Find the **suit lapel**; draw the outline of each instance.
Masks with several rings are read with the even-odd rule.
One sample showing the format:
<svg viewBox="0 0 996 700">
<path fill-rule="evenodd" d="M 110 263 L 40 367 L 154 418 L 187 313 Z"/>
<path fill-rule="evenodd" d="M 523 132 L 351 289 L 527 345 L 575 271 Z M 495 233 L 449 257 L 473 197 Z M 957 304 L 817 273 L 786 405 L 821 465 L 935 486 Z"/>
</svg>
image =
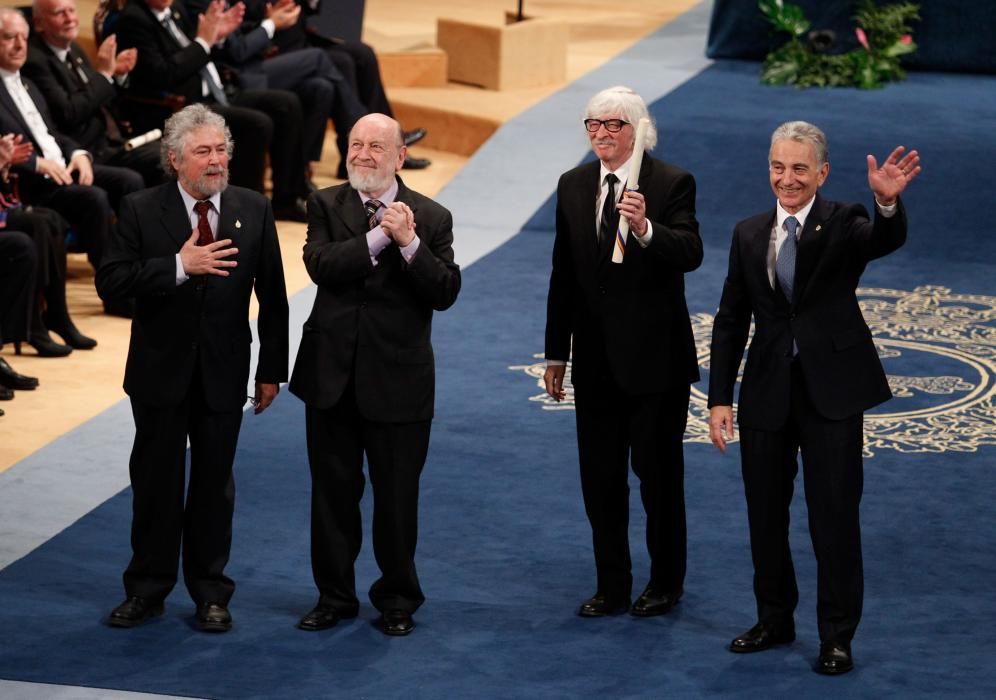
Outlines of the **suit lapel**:
<svg viewBox="0 0 996 700">
<path fill-rule="evenodd" d="M 744 269 L 751 274 L 759 274 L 762 278 L 763 287 L 767 289 L 773 296 L 775 292 L 768 274 L 768 257 L 772 228 L 774 227 L 776 214 L 774 208 L 767 217 L 763 219 L 763 223 L 750 234 L 751 238 L 747 246 L 750 256 L 750 260 L 745 261 Z"/>
<path fill-rule="evenodd" d="M 221 195 L 221 210 L 215 240 L 231 239 L 234 247 L 239 248 L 243 224 L 239 218 L 240 210 L 238 195 L 227 188 Z"/>
<path fill-rule="evenodd" d="M 21 133 L 35 145 L 36 150 L 40 150 L 34 138 L 33 134 L 24 120 L 19 109 L 8 91 L 5 83 L 0 82 L 0 105 L 10 114 L 12 118 L 21 128 Z M 36 154 L 40 156 L 40 151 Z"/>
<path fill-rule="evenodd" d="M 826 240 L 826 230 L 825 225 L 829 215 L 827 206 L 818 193 L 812 208 L 801 233 L 798 246 L 794 283 L 796 304 L 803 298 L 815 267 Z"/>
<path fill-rule="evenodd" d="M 161 205 L 162 209 L 161 220 L 165 233 L 177 244 L 178 250 L 192 236 L 192 230 L 189 214 L 185 210 L 184 204 L 179 192 L 178 185 L 174 180 L 162 185 Z"/>
</svg>

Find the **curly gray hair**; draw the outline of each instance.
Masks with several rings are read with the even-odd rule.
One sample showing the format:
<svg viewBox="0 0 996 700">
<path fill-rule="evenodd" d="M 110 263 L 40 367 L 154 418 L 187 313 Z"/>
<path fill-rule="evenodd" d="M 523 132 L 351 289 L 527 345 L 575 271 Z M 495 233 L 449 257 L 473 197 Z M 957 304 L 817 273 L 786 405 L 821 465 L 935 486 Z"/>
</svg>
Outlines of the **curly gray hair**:
<svg viewBox="0 0 996 700">
<path fill-rule="evenodd" d="M 170 160 L 169 154 L 174 153 L 179 159 L 182 153 L 185 140 L 190 132 L 201 127 L 214 127 L 223 131 L 228 154 L 231 158 L 234 148 L 234 143 L 229 129 L 223 117 L 202 104 L 192 104 L 175 113 L 165 122 L 164 130 L 161 140 L 160 156 L 162 168 L 167 175 L 176 177 L 177 173 Z"/>
</svg>

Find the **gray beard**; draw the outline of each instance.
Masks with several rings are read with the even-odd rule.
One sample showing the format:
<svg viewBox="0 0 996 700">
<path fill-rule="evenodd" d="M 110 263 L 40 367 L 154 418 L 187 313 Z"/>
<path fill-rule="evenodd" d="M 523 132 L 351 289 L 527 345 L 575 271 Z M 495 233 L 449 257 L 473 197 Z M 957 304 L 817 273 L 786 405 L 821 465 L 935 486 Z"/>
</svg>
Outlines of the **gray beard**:
<svg viewBox="0 0 996 700">
<path fill-rule="evenodd" d="M 227 188 L 229 180 L 229 171 L 225 167 L 221 182 L 217 185 L 210 183 L 207 179 L 206 175 L 203 175 L 192 182 L 185 184 L 189 184 L 188 191 L 192 190 L 199 193 L 203 199 L 208 198 L 223 191 Z"/>
<path fill-rule="evenodd" d="M 362 174 L 355 170 L 347 164 L 348 181 L 351 186 L 358 191 L 368 195 L 377 195 L 387 190 L 390 186 L 394 179 L 394 175 L 386 176 L 382 176 L 378 173 Z"/>
</svg>

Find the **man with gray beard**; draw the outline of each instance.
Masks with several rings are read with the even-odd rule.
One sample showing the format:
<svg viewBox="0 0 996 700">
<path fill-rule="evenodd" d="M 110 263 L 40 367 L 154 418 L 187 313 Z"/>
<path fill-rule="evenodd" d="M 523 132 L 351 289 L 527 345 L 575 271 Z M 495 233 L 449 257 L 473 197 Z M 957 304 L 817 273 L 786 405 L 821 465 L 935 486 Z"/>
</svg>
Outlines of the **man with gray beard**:
<svg viewBox="0 0 996 700">
<path fill-rule="evenodd" d="M 181 550 L 185 585 L 196 605 L 196 624 L 202 631 L 225 632 L 232 627 L 228 606 L 235 584 L 224 573 L 231 545 L 234 498 L 233 462 L 246 399 L 252 337 L 249 321 L 249 300 L 254 288 L 259 305 L 258 325 L 259 349 L 253 404 L 258 415 L 274 400 L 288 371 L 288 304 L 278 241 L 270 203 L 260 193 L 228 185 L 228 165 L 234 145 L 223 117 L 199 104 L 186 107 L 166 121 L 161 147 L 163 169 L 177 180 L 138 192 L 123 200 L 118 230 L 95 282 L 103 299 L 136 298 L 136 308 L 123 386 L 131 401 L 136 431 L 129 467 L 133 493 L 132 558 L 123 578 L 127 599 L 110 613 L 108 625 L 132 628 L 163 612 L 164 601 L 176 582 Z M 190 483 L 185 495 L 185 458 L 188 437 L 190 444 Z"/>
<path fill-rule="evenodd" d="M 362 540 L 360 501 L 364 488 L 363 459 L 366 454 L 374 499 L 373 548 L 382 576 L 371 586 L 368 597 L 381 614 L 378 623 L 385 635 L 404 636 L 414 629 L 413 614 L 424 600 L 415 568 L 419 479 L 427 454 L 434 403 L 434 361 L 430 335 L 433 310 L 445 310 L 455 302 L 462 281 L 452 248 L 452 216 L 441 205 L 407 188 L 396 174 L 402 167 L 407 153 L 399 123 L 383 114 L 369 114 L 357 121 L 350 133 L 346 158 L 349 183 L 315 192 L 308 200 L 308 227 L 304 263 L 318 289 L 314 307 L 305 325 L 289 389 L 306 403 L 307 446 L 312 477 L 311 553 L 313 573 L 320 595 L 317 605 L 299 621 L 299 628 L 311 631 L 323 630 L 359 613 L 353 568 Z"/>
</svg>

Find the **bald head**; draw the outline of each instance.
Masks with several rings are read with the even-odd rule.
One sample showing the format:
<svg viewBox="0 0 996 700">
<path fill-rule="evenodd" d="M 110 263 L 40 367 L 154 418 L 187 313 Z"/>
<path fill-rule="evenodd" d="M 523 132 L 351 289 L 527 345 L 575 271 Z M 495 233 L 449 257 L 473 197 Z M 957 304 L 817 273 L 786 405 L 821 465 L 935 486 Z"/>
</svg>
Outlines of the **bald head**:
<svg viewBox="0 0 996 700">
<path fill-rule="evenodd" d="M 384 114 L 374 113 L 363 117 L 356 122 L 350 132 L 348 153 L 346 163 L 350 184 L 357 190 L 370 197 L 377 198 L 392 185 L 396 173 L 401 169 L 407 152 L 400 124 Z"/>
</svg>

